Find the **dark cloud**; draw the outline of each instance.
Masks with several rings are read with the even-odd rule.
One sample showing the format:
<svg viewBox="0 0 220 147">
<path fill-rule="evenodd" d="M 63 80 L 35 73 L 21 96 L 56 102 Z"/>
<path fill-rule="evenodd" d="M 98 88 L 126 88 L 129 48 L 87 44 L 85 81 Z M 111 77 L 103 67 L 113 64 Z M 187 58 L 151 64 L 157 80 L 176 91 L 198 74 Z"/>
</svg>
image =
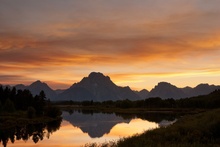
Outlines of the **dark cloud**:
<svg viewBox="0 0 220 147">
<path fill-rule="evenodd" d="M 12 75 L 0 75 L 0 81 L 14 80 L 20 79 L 21 78 L 26 78 L 24 76 Z"/>
<path fill-rule="evenodd" d="M 19 84 L 26 83 L 28 81 L 29 83 L 29 80 L 33 80 L 34 79 L 30 79 L 24 76 L 20 75 L 11 75 L 13 74 L 10 75 L 6 74 L 8 75 L 4 75 L 0 74 L 0 84 L 5 85 L 10 85 Z"/>
</svg>

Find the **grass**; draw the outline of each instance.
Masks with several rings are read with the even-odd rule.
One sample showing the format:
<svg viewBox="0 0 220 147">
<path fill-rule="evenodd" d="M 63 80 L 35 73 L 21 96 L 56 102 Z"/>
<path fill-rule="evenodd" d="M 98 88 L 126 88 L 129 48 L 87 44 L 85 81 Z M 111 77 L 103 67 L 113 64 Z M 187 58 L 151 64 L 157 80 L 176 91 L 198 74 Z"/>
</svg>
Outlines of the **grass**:
<svg viewBox="0 0 220 147">
<path fill-rule="evenodd" d="M 174 124 L 165 128 L 160 128 L 153 130 L 147 131 L 144 133 L 139 135 L 135 135 L 127 138 L 123 138 L 117 141 L 113 141 L 108 143 L 98 144 L 94 143 L 90 144 L 86 144 L 85 147 L 210 147 L 220 147 L 220 109 L 216 109 L 201 113 L 192 115 L 188 115 L 181 118 Z"/>
</svg>

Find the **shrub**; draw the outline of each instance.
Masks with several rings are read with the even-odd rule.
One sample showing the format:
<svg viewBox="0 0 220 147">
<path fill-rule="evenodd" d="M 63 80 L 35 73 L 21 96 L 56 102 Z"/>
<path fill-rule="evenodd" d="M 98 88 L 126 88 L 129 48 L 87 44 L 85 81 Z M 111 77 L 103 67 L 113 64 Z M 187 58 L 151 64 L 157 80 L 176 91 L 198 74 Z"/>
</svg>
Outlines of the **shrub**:
<svg viewBox="0 0 220 147">
<path fill-rule="evenodd" d="M 2 106 L 3 108 L 1 101 L 0 102 L 0 113 L 2 110 Z"/>
<path fill-rule="evenodd" d="M 47 108 L 46 115 L 47 116 L 54 118 L 61 115 L 62 113 L 58 107 L 52 106 L 50 106 Z"/>
<path fill-rule="evenodd" d="M 34 107 L 28 107 L 27 114 L 28 118 L 34 118 L 36 114 L 36 111 Z"/>
<path fill-rule="evenodd" d="M 3 107 L 3 111 L 11 113 L 15 112 L 15 107 L 13 102 L 9 99 L 8 98 L 5 102 L 4 106 Z"/>
</svg>

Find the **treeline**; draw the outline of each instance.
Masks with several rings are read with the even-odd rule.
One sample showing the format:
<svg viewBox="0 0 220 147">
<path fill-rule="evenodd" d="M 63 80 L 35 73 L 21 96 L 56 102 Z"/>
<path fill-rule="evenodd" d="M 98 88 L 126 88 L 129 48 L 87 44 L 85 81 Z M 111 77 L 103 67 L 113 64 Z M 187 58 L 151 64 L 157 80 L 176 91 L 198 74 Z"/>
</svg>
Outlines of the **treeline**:
<svg viewBox="0 0 220 147">
<path fill-rule="evenodd" d="M 47 99 L 45 94 L 44 91 L 42 91 L 37 95 L 33 96 L 30 91 L 26 89 L 24 90 L 16 90 L 16 88 L 14 86 L 12 89 L 8 87 L 2 88 L 4 87 L 0 86 L 0 113 L 14 113 L 20 111 L 26 111 L 29 118 L 32 118 L 36 116 L 46 116 L 53 117 L 60 116 L 61 114 L 60 110 L 57 108 L 51 105 L 50 101 Z"/>
<path fill-rule="evenodd" d="M 111 101 L 112 100 L 108 101 L 100 102 L 88 101 L 78 102 L 70 101 L 56 102 L 56 104 L 67 105 L 89 106 L 96 106 L 107 107 L 126 108 L 219 108 L 220 106 L 220 90 L 216 90 L 211 93 L 207 95 L 203 95 L 189 98 L 178 99 L 176 100 L 172 98 L 164 99 L 158 98 L 160 97 L 149 98 L 142 100 L 133 101 L 126 99 L 127 100 Z"/>
</svg>

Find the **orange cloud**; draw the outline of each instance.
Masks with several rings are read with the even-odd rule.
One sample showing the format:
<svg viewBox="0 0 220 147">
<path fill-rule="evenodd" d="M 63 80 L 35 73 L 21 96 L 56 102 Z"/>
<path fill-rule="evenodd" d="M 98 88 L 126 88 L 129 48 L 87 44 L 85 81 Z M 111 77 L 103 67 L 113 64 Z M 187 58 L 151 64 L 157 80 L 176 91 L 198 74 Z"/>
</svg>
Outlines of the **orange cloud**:
<svg viewBox="0 0 220 147">
<path fill-rule="evenodd" d="M 3 80 L 11 83 L 10 78 L 3 78 L 8 75 L 13 80 L 13 76 L 18 76 L 18 79 L 23 80 L 22 76 L 29 80 L 33 80 L 38 79 L 50 82 L 55 87 L 60 84 L 65 87 L 64 81 L 68 83 L 78 81 L 92 71 L 99 71 L 110 74 L 117 83 L 130 84 L 135 83 L 142 84 L 151 78 L 157 78 L 156 82 L 160 78 L 179 77 L 189 77 L 201 73 L 212 76 L 217 74 L 219 70 L 220 39 L 219 24 L 220 24 L 218 2 L 193 1 L 183 2 L 173 0 L 168 2 L 162 1 L 154 2 L 144 1 L 128 1 L 114 3 L 109 1 L 102 1 L 98 6 L 96 2 L 90 2 L 86 3 L 82 2 L 66 2 L 68 3 L 53 2 L 53 5 L 47 5 L 53 1 L 46 2 L 48 3 L 38 1 L 30 3 L 28 2 L 24 5 L 8 2 L 0 2 L 1 13 L 0 24 L 0 71 Z M 160 10 L 157 14 L 154 10 Z"/>
</svg>

